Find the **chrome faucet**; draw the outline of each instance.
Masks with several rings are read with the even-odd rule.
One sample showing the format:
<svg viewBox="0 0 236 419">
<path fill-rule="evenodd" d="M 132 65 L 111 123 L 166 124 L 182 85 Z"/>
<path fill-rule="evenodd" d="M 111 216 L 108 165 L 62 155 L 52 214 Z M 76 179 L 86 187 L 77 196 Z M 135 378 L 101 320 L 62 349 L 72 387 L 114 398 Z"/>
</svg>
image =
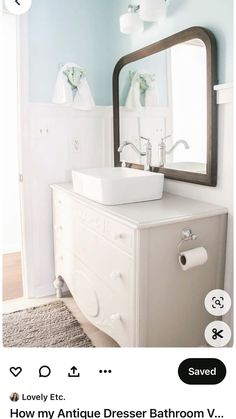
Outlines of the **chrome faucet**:
<svg viewBox="0 0 236 419">
<path fill-rule="evenodd" d="M 167 136 L 162 138 L 161 137 L 161 142 L 158 146 L 159 150 L 159 165 L 160 167 L 164 167 L 166 160 L 166 155 L 171 154 L 174 150 L 179 144 L 183 144 L 185 148 L 185 149 L 189 149 L 190 147 L 186 140 L 180 140 L 176 141 L 172 147 L 167 151 L 166 148 L 166 139 L 172 136 L 170 135 Z"/>
<path fill-rule="evenodd" d="M 152 154 L 152 145 L 150 139 L 146 138 L 147 137 L 140 136 L 140 138 L 146 141 L 145 150 L 144 152 L 140 151 L 134 144 L 126 140 L 122 142 L 117 151 L 120 153 L 121 153 L 126 146 L 130 146 L 138 155 L 142 157 L 146 157 L 144 165 L 144 169 L 145 171 L 149 171 L 151 166 Z"/>
</svg>

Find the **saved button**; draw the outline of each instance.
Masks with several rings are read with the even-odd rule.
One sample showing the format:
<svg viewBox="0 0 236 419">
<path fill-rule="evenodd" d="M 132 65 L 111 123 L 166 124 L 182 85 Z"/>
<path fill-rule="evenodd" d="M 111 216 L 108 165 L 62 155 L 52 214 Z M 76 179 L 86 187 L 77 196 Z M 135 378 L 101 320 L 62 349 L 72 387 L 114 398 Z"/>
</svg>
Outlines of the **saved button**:
<svg viewBox="0 0 236 419">
<path fill-rule="evenodd" d="M 191 385 L 212 385 L 219 384 L 225 378 L 226 374 L 226 368 L 223 362 L 217 359 L 211 358 L 190 358 L 183 361 L 180 365 L 178 369 L 178 374 L 181 380 L 185 383 Z"/>
</svg>

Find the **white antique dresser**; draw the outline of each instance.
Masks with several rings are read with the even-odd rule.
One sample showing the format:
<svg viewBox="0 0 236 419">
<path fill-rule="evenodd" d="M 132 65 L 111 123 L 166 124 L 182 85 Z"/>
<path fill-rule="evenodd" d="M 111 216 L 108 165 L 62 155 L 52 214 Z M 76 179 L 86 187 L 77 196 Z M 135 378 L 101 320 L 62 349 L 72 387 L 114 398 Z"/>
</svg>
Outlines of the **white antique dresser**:
<svg viewBox="0 0 236 419">
<path fill-rule="evenodd" d="M 204 298 L 211 289 L 223 287 L 224 275 L 227 212 L 225 208 L 173 195 L 165 194 L 163 200 L 113 206 L 104 206 L 86 199 L 74 193 L 71 184 L 52 185 L 53 195 L 53 223 L 55 258 L 55 283 L 59 297 L 64 280 L 76 302 L 88 320 L 117 341 L 120 346 L 205 346 L 204 331 L 207 324 L 214 319 L 204 308 Z M 184 228 L 190 228 L 198 237 L 195 242 L 189 241 L 184 244 L 183 249 L 190 249 L 196 246 L 204 246 L 208 253 L 208 263 L 185 272 L 181 268 L 178 262 L 178 244 Z"/>
</svg>

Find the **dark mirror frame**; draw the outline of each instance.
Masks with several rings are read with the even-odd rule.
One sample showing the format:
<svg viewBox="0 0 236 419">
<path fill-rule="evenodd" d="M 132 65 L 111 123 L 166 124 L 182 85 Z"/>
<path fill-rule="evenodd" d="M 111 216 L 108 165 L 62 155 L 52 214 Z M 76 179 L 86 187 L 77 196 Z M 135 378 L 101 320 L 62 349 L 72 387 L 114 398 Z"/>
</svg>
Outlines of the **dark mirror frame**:
<svg viewBox="0 0 236 419">
<path fill-rule="evenodd" d="M 144 58 L 170 48 L 175 45 L 194 39 L 198 39 L 202 40 L 206 47 L 207 65 L 207 173 L 205 174 L 162 168 L 152 166 L 150 171 L 164 173 L 166 178 L 210 186 L 216 186 L 217 180 L 217 122 L 216 93 L 214 90 L 214 85 L 217 84 L 216 47 L 216 41 L 214 35 L 207 29 L 200 27 L 192 27 L 187 29 L 127 55 L 121 58 L 116 65 L 113 74 L 113 113 L 114 135 L 114 164 L 116 167 L 121 165 L 118 149 L 120 142 L 120 125 L 119 102 L 119 75 L 121 70 L 125 65 Z M 127 162 L 127 167 L 143 169 L 143 165 L 135 164 Z"/>
</svg>

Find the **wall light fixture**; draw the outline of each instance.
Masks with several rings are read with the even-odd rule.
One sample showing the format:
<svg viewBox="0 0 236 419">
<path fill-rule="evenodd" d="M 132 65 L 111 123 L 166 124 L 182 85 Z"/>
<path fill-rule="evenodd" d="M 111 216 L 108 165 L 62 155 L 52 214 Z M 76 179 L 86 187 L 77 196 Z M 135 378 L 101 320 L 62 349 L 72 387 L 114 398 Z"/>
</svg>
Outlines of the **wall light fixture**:
<svg viewBox="0 0 236 419">
<path fill-rule="evenodd" d="M 143 21 L 152 22 L 158 22 L 166 17 L 166 4 L 167 0 L 139 0 L 139 4 L 135 5 L 128 5 L 128 12 L 120 16 L 120 32 L 127 34 L 133 34 L 138 32 L 142 32 L 144 29 L 144 25 Z"/>
<path fill-rule="evenodd" d="M 132 33 L 142 32 L 144 29 L 144 24 L 142 20 L 139 15 L 138 10 L 139 12 L 140 6 L 138 5 L 129 5 L 128 8 L 128 13 L 126 13 L 120 16 L 120 31 L 125 34 L 134 34 Z"/>
</svg>

